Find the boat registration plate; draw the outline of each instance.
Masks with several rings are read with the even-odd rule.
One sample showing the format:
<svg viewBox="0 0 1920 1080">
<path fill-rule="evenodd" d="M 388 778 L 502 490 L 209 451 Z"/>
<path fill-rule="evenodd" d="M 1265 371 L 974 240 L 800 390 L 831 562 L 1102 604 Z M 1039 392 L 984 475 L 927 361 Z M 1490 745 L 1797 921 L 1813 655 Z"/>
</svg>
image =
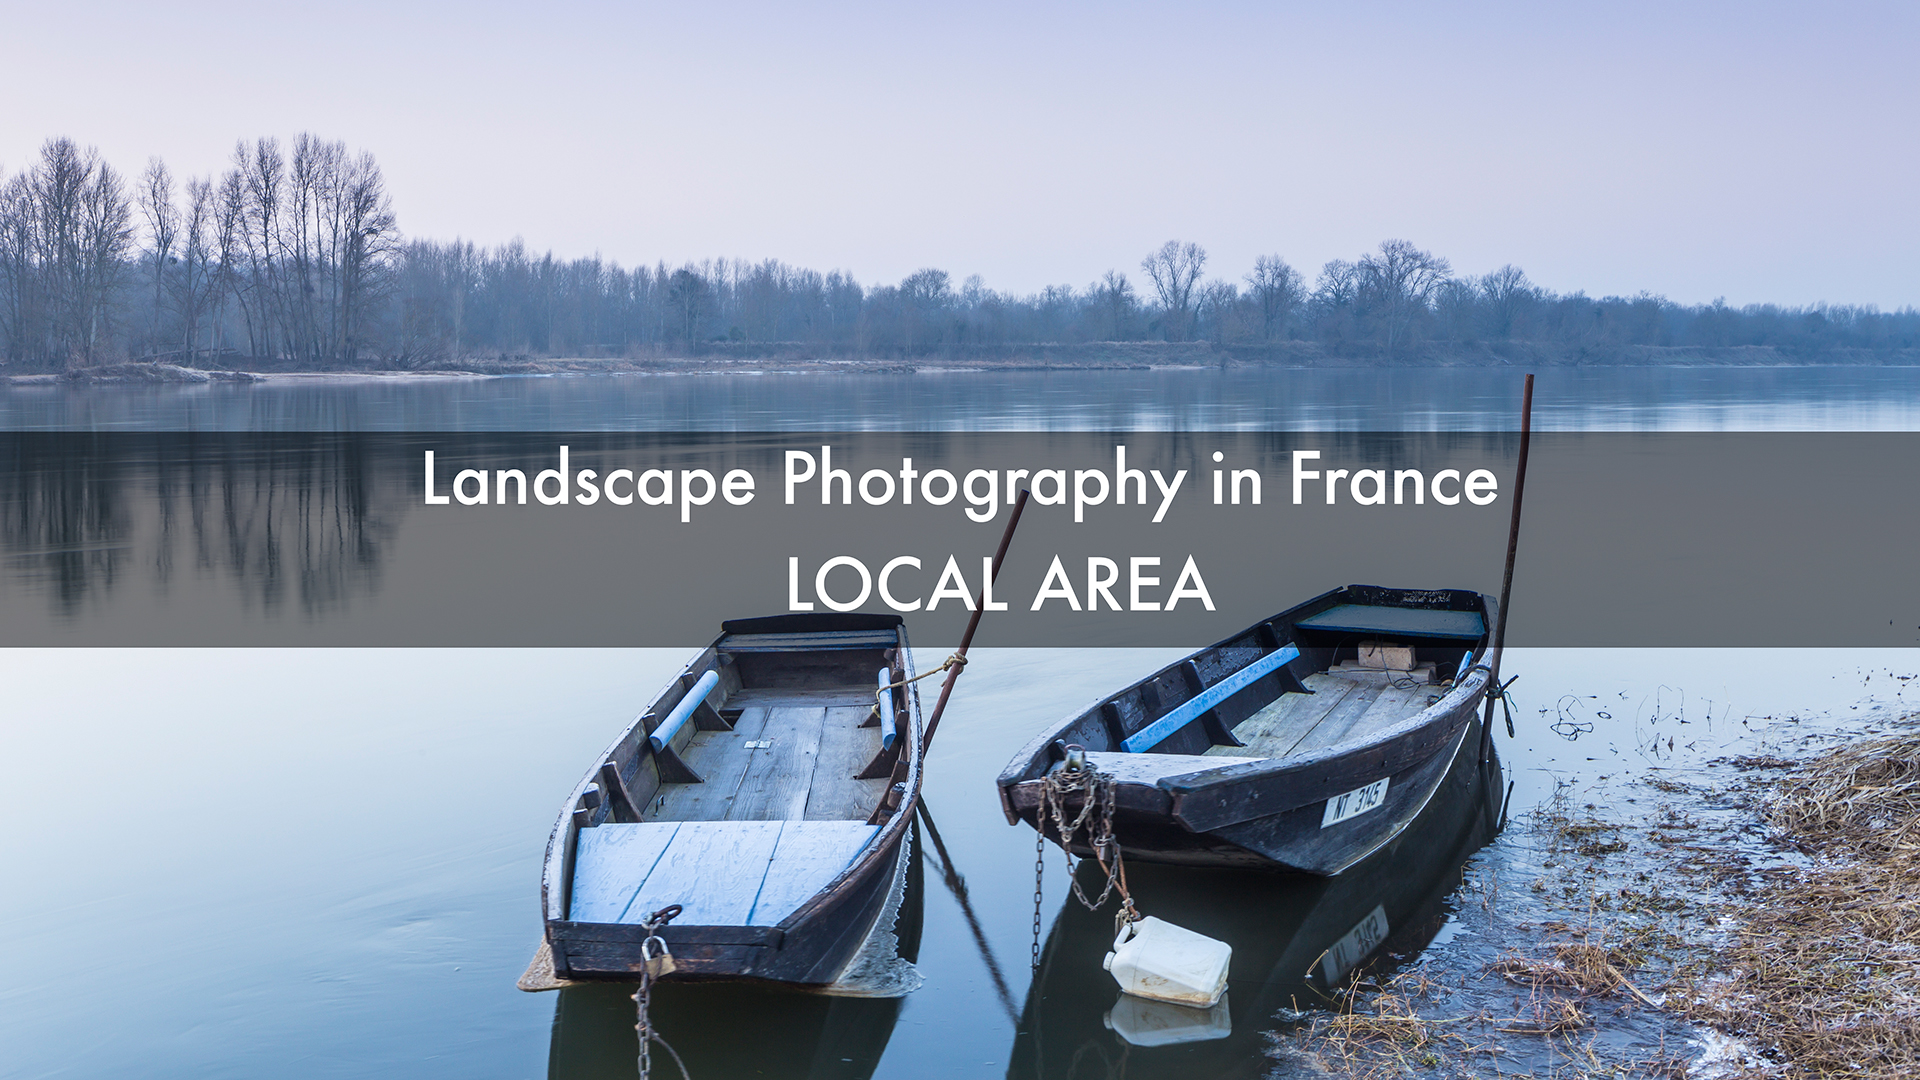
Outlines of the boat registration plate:
<svg viewBox="0 0 1920 1080">
<path fill-rule="evenodd" d="M 1327 801 L 1321 827 L 1326 828 L 1377 808 L 1383 804 L 1388 787 L 1389 778 L 1383 778 L 1361 788 L 1333 797 Z"/>
</svg>

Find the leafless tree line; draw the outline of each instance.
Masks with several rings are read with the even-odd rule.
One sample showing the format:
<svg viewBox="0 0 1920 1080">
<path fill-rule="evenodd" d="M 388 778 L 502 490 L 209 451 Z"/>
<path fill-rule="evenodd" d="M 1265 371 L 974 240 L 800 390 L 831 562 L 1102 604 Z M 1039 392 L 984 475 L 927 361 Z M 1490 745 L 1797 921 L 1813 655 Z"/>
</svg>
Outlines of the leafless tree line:
<svg viewBox="0 0 1920 1080">
<path fill-rule="evenodd" d="M 1920 312 L 1851 307 L 1680 305 L 1652 295 L 1598 298 L 1542 290 L 1513 265 L 1479 276 L 1457 276 L 1448 261 L 1401 239 L 1354 259 L 1328 261 L 1311 284 L 1279 254 L 1262 256 L 1237 280 L 1206 276 L 1208 252 L 1193 242 L 1169 241 L 1142 258 L 1143 290 L 1116 268 L 1085 287 L 1058 285 L 1024 296 L 990 290 L 977 275 L 956 284 L 945 270 L 923 268 L 895 284 L 864 286 L 843 270 L 824 273 L 779 262 L 720 259 L 629 268 L 598 258 L 566 260 L 532 252 L 520 241 L 487 250 L 465 241 L 402 240 L 376 161 L 304 133 L 285 149 L 273 138 L 241 143 L 225 173 L 178 183 L 158 158 L 130 185 L 93 151 L 52 139 L 31 168 L 0 179 L 0 356 L 17 370 L 93 364 L 120 358 L 241 359 L 317 366 L 425 366 L 477 357 L 626 356 L 794 345 L 834 355 L 913 356 L 983 347 L 1154 340 L 1276 347 L 1303 340 L 1340 352 L 1406 359 L 1433 349 L 1526 341 L 1576 350 L 1626 345 L 1773 346 L 1816 357 L 1826 350 L 1920 348 Z"/>
<path fill-rule="evenodd" d="M 250 357 L 282 357 L 318 365 L 349 364 L 384 353 L 383 324 L 399 237 L 383 178 L 371 154 L 350 155 L 344 144 L 301 134 L 285 153 L 275 138 L 237 145 L 231 168 L 218 178 L 190 178 L 178 186 L 164 162 L 154 158 L 129 190 L 118 171 L 66 138 L 50 140 L 32 168 L 0 180 L 0 355 L 21 366 L 83 366 L 133 356 L 175 356 L 190 360 L 205 352 L 241 352 Z"/>
</svg>

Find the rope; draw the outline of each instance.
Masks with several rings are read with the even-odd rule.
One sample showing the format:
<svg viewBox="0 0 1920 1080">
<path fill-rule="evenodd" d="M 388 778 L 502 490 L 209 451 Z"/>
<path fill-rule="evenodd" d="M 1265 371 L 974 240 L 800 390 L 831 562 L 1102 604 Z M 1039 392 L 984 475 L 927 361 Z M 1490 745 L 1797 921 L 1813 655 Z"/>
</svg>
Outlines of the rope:
<svg viewBox="0 0 1920 1080">
<path fill-rule="evenodd" d="M 968 661 L 964 654 L 956 653 L 949 655 L 941 665 L 922 674 L 904 678 L 876 689 L 876 698 L 872 714 L 874 718 L 885 720 L 885 713 L 881 710 L 890 691 L 907 686 L 951 669 L 964 669 Z"/>
<path fill-rule="evenodd" d="M 1520 676 L 1514 675 L 1503 683 L 1491 686 L 1488 691 L 1489 697 L 1500 702 L 1507 730 L 1510 738 L 1515 738 L 1515 729 L 1511 705 L 1511 698 L 1508 691 L 1510 687 Z"/>
<path fill-rule="evenodd" d="M 648 934 L 641 946 L 642 965 L 639 986 L 633 997 L 636 1003 L 637 1017 L 638 1056 L 637 1061 L 640 1080 L 650 1080 L 650 1050 L 652 1042 L 658 1042 L 672 1058 L 683 1080 L 690 1080 L 684 1062 L 667 1041 L 652 1027 L 650 1017 L 650 996 L 653 983 L 660 977 L 671 973 L 675 968 L 668 946 L 657 931 L 682 912 L 681 905 L 671 905 L 652 914 L 643 925 Z"/>
<path fill-rule="evenodd" d="M 1490 681 L 1486 694 L 1488 701 L 1498 701 L 1501 706 L 1507 730 L 1510 738 L 1516 737 L 1509 689 L 1520 676 L 1515 675 L 1500 683 L 1491 682 L 1493 672 L 1488 664 L 1477 664 L 1469 670 L 1483 670 L 1488 672 Z M 1458 678 L 1464 678 L 1464 673 Z"/>
<path fill-rule="evenodd" d="M 1044 778 L 1039 823 L 1044 837 L 1044 826 L 1051 820 L 1066 859 L 1071 895 L 1090 911 L 1097 911 L 1116 891 L 1121 899 L 1115 926 L 1116 936 L 1123 925 L 1141 919 L 1129 892 L 1120 845 L 1113 837 L 1112 822 L 1118 784 L 1112 777 L 1085 764 L 1083 747 L 1069 746 L 1066 764 Z M 1072 839 L 1084 830 L 1089 848 L 1105 875 L 1105 883 L 1098 897 L 1090 900 L 1073 873 L 1075 866 L 1071 851 Z M 1067 797 L 1076 793 L 1083 795 L 1079 812 L 1069 822 L 1066 811 Z M 1036 859 L 1037 875 L 1042 866 Z"/>
</svg>

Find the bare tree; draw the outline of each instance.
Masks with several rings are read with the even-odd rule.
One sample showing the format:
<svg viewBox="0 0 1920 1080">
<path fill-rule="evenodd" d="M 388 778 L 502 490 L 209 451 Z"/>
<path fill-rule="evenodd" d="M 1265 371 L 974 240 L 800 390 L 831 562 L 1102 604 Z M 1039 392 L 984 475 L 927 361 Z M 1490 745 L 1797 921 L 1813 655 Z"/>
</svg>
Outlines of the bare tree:
<svg viewBox="0 0 1920 1080">
<path fill-rule="evenodd" d="M 1194 292 L 1205 264 L 1206 252 L 1196 244 L 1171 240 L 1143 259 L 1141 266 L 1154 286 L 1165 314 L 1165 329 L 1168 340 L 1184 340 L 1192 321 Z"/>
<path fill-rule="evenodd" d="M 1258 257 L 1253 272 L 1246 276 L 1252 298 L 1259 308 L 1262 320 L 1263 338 L 1268 341 L 1284 336 L 1291 314 L 1303 299 L 1304 283 L 1301 275 L 1276 254 Z"/>
<path fill-rule="evenodd" d="M 43 147 L 41 161 L 29 175 L 26 194 L 27 211 L 33 218 L 30 258 L 39 294 L 44 297 L 47 332 L 42 353 L 45 359 L 83 365 L 95 363 L 110 346 L 111 301 L 121 281 L 132 236 L 131 211 L 120 178 L 91 148 L 83 153 L 70 139 L 53 139 Z"/>
<path fill-rule="evenodd" d="M 248 332 L 250 351 L 255 357 L 279 353 L 283 343 L 290 345 L 286 331 L 287 315 L 281 308 L 282 293 L 280 281 L 284 267 L 282 247 L 286 166 L 276 139 L 260 138 L 250 148 L 244 140 L 236 146 L 235 161 L 242 196 L 239 235 L 246 265 L 240 297 Z"/>
<path fill-rule="evenodd" d="M 676 316 L 681 337 L 691 351 L 695 347 L 697 324 L 708 304 L 710 290 L 707 281 L 689 264 L 671 274 L 667 290 L 669 304 Z"/>
<path fill-rule="evenodd" d="M 45 333 L 38 261 L 38 228 L 29 175 L 20 173 L 0 183 L 0 360 L 23 361 L 39 359 Z"/>
<path fill-rule="evenodd" d="M 1380 317 L 1385 327 L 1385 347 L 1390 354 L 1404 342 L 1415 316 L 1426 311 L 1428 302 L 1450 273 L 1450 265 L 1445 259 L 1436 257 L 1403 240 L 1389 240 L 1382 243 L 1378 253 L 1364 256 L 1358 265 L 1364 300 Z"/>
<path fill-rule="evenodd" d="M 1137 298 L 1129 281 L 1124 274 L 1116 270 L 1110 270 L 1088 290 L 1095 304 L 1103 314 L 1108 340 L 1124 340 L 1127 328 L 1137 305 Z"/>
<path fill-rule="evenodd" d="M 1239 304 L 1239 295 L 1237 286 L 1229 282 L 1217 279 L 1207 283 L 1199 288 L 1196 303 L 1196 314 L 1214 342 L 1223 341 L 1234 335 L 1235 311 Z"/>
<path fill-rule="evenodd" d="M 118 174 L 102 161 L 96 164 L 92 179 L 83 191 L 82 246 L 84 264 L 79 302 L 82 312 L 76 319 L 76 332 L 84 324 L 81 352 L 83 363 L 96 363 L 111 346 L 112 301 L 124 274 L 133 235 L 132 212 Z"/>
<path fill-rule="evenodd" d="M 162 321 L 165 304 L 168 268 L 174 259 L 173 249 L 180 226 L 180 216 L 173 202 L 173 180 L 164 162 L 157 156 L 151 159 L 139 182 L 137 200 L 146 228 L 150 246 L 148 252 L 153 281 L 148 350 L 158 351 L 162 338 Z"/>
<path fill-rule="evenodd" d="M 236 295 L 241 286 L 240 263 L 245 246 L 246 190 L 242 171 L 236 168 L 225 173 L 214 195 L 213 250 L 214 274 L 210 296 L 214 332 L 210 347 L 217 351 L 226 347 L 224 314 L 227 299 Z M 241 305 L 251 344 L 252 326 L 244 299 Z"/>
<path fill-rule="evenodd" d="M 1519 268 L 1509 264 L 1480 278 L 1477 283 L 1480 294 L 1487 303 L 1491 335 L 1503 339 L 1510 338 L 1519 311 L 1536 293 L 1535 288 Z"/>
<path fill-rule="evenodd" d="M 902 316 L 905 324 L 902 328 L 904 343 L 911 349 L 924 349 L 939 344 L 944 336 L 946 314 L 953 301 L 949 276 L 945 271 L 929 268 L 917 271 L 903 280 L 898 291 Z"/>
<path fill-rule="evenodd" d="M 190 178 L 185 185 L 186 201 L 179 232 L 179 270 L 174 279 L 174 302 L 182 321 L 182 342 L 190 365 L 198 348 L 201 327 L 211 307 L 216 273 L 213 263 L 217 233 L 217 203 L 211 179 Z"/>
<path fill-rule="evenodd" d="M 116 294 L 124 277 L 125 260 L 132 238 L 131 210 L 119 176 L 90 149 L 83 151 L 68 138 L 48 140 L 35 166 L 0 187 L 0 285 L 7 295 L 0 302 L 0 328 L 6 334 L 5 349 L 11 358 L 45 364 L 91 364 L 120 344 L 111 334 Z"/>
<path fill-rule="evenodd" d="M 338 356 L 349 363 L 358 359 L 381 287 L 382 271 L 398 247 L 399 238 L 395 218 L 382 176 L 372 155 L 364 153 L 346 163 L 341 172 L 329 216 L 337 269 Z"/>
</svg>

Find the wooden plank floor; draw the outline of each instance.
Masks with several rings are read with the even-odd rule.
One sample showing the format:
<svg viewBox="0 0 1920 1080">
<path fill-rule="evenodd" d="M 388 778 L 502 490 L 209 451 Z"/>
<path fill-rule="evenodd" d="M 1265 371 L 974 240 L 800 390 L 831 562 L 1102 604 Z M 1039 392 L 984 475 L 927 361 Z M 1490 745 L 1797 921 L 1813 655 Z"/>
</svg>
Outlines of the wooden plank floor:
<svg viewBox="0 0 1920 1080">
<path fill-rule="evenodd" d="M 871 712 L 870 704 L 827 708 L 818 757 L 804 810 L 804 817 L 809 820 L 866 820 L 884 794 L 890 778 L 859 780 L 853 778 L 877 755 L 881 745 L 881 727 L 864 728 L 860 726 Z"/>
<path fill-rule="evenodd" d="M 726 814 L 727 820 L 754 821 L 800 819 L 804 814 L 809 790 L 820 751 L 826 708 L 814 704 L 770 707 L 761 739 L 772 744 L 767 748 L 748 751 L 751 757 L 748 772 Z"/>
<path fill-rule="evenodd" d="M 697 784 L 666 784 L 642 816 L 645 821 L 686 821 L 865 820 L 886 790 L 886 778 L 863 781 L 852 779 L 881 748 L 881 729 L 859 727 L 871 710 L 871 693 L 858 691 L 798 691 L 760 690 L 733 695 L 726 707 L 736 707 L 751 693 L 733 731 L 697 731 L 680 756 L 705 782 Z M 747 742 L 771 744 L 748 749 Z"/>
<path fill-rule="evenodd" d="M 1326 748 L 1389 725 L 1426 707 L 1429 697 L 1440 690 L 1421 679 L 1397 678 L 1388 672 L 1342 671 L 1315 673 L 1303 681 L 1312 694 L 1287 693 L 1235 727 L 1234 735 L 1247 745 L 1239 747 L 1214 746 L 1205 752 L 1211 756 L 1250 757 L 1279 757 Z"/>
<path fill-rule="evenodd" d="M 681 823 L 662 855 L 650 867 L 621 921 L 642 921 L 646 914 L 671 904 L 684 905 L 681 919 L 684 925 L 745 925 L 770 866 L 783 827 L 780 822 L 754 822 L 725 827 L 709 823 Z"/>
<path fill-rule="evenodd" d="M 881 830 L 862 821 L 737 821 L 729 822 L 656 822 L 633 824 L 606 823 L 582 831 L 574 875 L 571 918 L 581 922 L 640 925 L 651 913 L 672 903 L 685 906 L 679 920 L 686 925 L 776 925 L 813 897 L 859 855 Z"/>
</svg>

